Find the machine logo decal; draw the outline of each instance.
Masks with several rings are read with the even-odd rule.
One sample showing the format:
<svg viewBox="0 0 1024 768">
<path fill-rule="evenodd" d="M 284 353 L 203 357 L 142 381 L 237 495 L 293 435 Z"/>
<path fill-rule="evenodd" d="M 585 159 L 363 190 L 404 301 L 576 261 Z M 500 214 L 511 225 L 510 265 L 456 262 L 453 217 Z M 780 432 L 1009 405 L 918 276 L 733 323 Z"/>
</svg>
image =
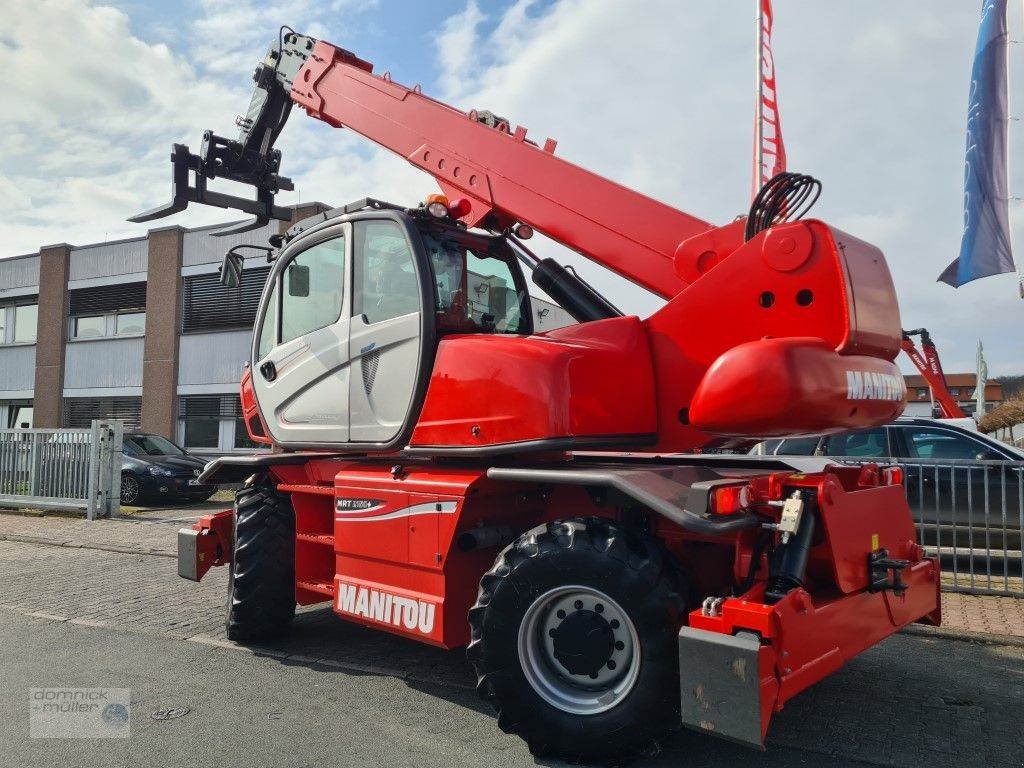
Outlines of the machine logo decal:
<svg viewBox="0 0 1024 768">
<path fill-rule="evenodd" d="M 381 509 L 385 508 L 385 503 L 377 500 L 359 499 L 344 499 L 338 498 L 336 502 L 336 520 L 347 522 L 376 522 L 426 514 L 454 514 L 458 505 L 458 501 L 443 501 L 422 503 L 405 507 L 388 512 L 380 513 Z M 342 505 L 370 501 L 374 505 L 362 507 Z"/>
<path fill-rule="evenodd" d="M 903 399 L 906 391 L 903 379 L 892 374 L 863 371 L 854 371 L 846 370 L 847 394 L 847 400 L 876 400 L 899 401 Z"/>
<path fill-rule="evenodd" d="M 434 603 L 404 597 L 375 589 L 338 582 L 336 610 L 340 613 L 347 614 L 398 627 L 411 631 L 415 630 L 425 635 L 430 635 L 434 629 L 436 608 Z"/>
<path fill-rule="evenodd" d="M 384 502 L 377 499 L 349 498 L 338 498 L 336 501 L 336 509 L 339 511 L 360 511 L 383 506 Z"/>
</svg>

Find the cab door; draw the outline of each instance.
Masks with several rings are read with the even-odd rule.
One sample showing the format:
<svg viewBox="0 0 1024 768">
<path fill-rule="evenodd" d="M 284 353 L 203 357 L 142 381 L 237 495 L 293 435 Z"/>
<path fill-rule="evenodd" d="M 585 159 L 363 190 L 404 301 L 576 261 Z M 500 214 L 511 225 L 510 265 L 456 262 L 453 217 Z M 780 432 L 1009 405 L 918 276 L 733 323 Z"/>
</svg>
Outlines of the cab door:
<svg viewBox="0 0 1024 768">
<path fill-rule="evenodd" d="M 387 443 L 398 438 L 411 415 L 413 400 L 422 377 L 421 360 L 424 354 L 423 323 L 427 266 L 417 255 L 410 238 L 410 230 L 392 219 L 371 219 L 353 222 L 352 316 L 350 333 L 351 373 L 349 381 L 351 441 L 355 443 Z"/>
<path fill-rule="evenodd" d="M 350 360 L 349 351 L 350 305 L 348 291 L 351 257 L 351 224 L 341 223 L 310 234 L 283 251 L 271 274 L 258 317 L 253 350 L 253 385 L 260 410 L 275 443 L 294 447 L 335 445 L 349 441 L 349 392 Z"/>
</svg>

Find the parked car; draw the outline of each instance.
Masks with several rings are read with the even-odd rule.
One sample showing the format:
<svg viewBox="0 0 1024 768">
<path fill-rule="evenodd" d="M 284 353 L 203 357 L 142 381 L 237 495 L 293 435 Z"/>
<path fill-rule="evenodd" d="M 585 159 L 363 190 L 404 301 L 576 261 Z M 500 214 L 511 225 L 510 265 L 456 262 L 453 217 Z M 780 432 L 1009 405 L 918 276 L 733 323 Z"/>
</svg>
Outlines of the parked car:
<svg viewBox="0 0 1024 768">
<path fill-rule="evenodd" d="M 962 420 L 944 420 L 924 418 L 902 418 L 885 426 L 833 434 L 763 441 L 749 452 L 763 455 L 848 457 L 857 460 L 894 458 L 904 466 L 908 499 L 916 520 L 930 542 L 938 538 L 944 543 L 977 548 L 1019 546 L 1024 506 L 1022 495 L 1024 468 L 1024 451 L 961 425 Z M 933 536 L 926 530 L 929 526 L 935 530 Z M 956 528 L 955 537 L 949 535 Z"/>
<path fill-rule="evenodd" d="M 133 505 L 143 502 L 161 501 L 194 503 L 206 500 L 216 492 L 216 487 L 200 484 L 197 478 L 205 466 L 205 460 L 190 454 L 179 446 L 159 435 L 135 432 L 124 434 L 121 488 L 121 504 Z"/>
</svg>

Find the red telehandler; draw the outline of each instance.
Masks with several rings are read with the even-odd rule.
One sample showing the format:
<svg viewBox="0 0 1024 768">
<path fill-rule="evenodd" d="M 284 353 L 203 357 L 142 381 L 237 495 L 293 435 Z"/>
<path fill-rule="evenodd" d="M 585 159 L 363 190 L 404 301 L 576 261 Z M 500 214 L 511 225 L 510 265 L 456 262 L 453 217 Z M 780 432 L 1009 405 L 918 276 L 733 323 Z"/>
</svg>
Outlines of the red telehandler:
<svg viewBox="0 0 1024 768">
<path fill-rule="evenodd" d="M 553 140 L 537 146 L 521 128 L 487 111 L 463 112 L 373 73 L 371 64 L 340 48 L 284 28 L 254 75 L 256 91 L 236 141 L 206 132 L 199 156 L 176 144 L 172 156 L 174 201 L 135 220 L 157 219 L 198 202 L 255 213 L 253 227 L 290 214 L 273 197 L 290 186 L 273 145 L 293 105 L 322 121 L 357 132 L 434 176 L 443 191 L 410 208 L 367 199 L 305 219 L 271 240 L 272 268 L 261 300 L 240 400 L 251 439 L 273 446 L 271 454 L 213 460 L 202 477 L 207 482 L 244 482 L 232 510 L 207 517 L 179 534 L 179 573 L 197 581 L 213 565 L 231 565 L 226 634 L 236 642 L 261 642 L 288 631 L 297 605 L 325 604 L 350 621 L 448 649 L 467 646 L 481 696 L 498 712 L 498 726 L 525 739 L 534 753 L 576 760 L 623 758 L 640 752 L 678 724 L 761 747 L 773 713 L 794 696 L 909 622 L 939 623 L 939 568 L 918 546 L 898 468 L 832 466 L 820 459 L 683 454 L 724 438 L 770 437 L 872 426 L 898 416 L 906 396 L 895 360 L 902 337 L 891 275 L 879 250 L 818 220 L 800 219 L 821 188 L 815 179 L 788 173 L 763 188 L 746 219 L 718 228 L 555 157 Z M 624 315 L 571 270 L 534 254 L 523 242 L 535 229 L 664 298 L 666 304 L 647 319 Z M 535 334 L 526 275 L 579 322 L 569 327 Z M 254 185 L 256 199 L 233 197 L 206 188 L 217 177 Z M 221 271 L 227 285 L 237 282 L 242 258 L 229 251 Z"/>
</svg>

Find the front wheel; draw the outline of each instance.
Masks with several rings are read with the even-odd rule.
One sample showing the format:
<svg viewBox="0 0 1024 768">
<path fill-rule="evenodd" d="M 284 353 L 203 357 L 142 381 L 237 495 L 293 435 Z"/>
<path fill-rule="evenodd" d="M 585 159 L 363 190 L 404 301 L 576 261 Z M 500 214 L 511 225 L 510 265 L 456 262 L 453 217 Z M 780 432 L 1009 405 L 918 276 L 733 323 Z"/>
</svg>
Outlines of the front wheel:
<svg viewBox="0 0 1024 768">
<path fill-rule="evenodd" d="M 141 485 L 137 479 L 130 474 L 123 474 L 121 479 L 120 502 L 122 505 L 131 506 L 137 504 L 141 497 Z"/>
<path fill-rule="evenodd" d="M 535 755 L 557 757 L 573 761 L 623 759 L 641 753 L 679 724 L 677 632 L 685 617 L 687 587 L 683 576 L 657 542 L 627 528 L 605 520 L 593 518 L 548 524 L 531 530 L 505 549 L 481 582 L 477 603 L 469 614 L 473 637 L 468 652 L 478 674 L 478 692 L 496 709 L 501 729 L 521 735 Z"/>
<path fill-rule="evenodd" d="M 295 519 L 289 496 L 278 492 L 271 478 L 266 475 L 260 475 L 237 492 L 234 509 L 234 543 L 229 575 L 226 633 L 229 639 L 242 643 L 260 642 L 286 634 L 291 628 L 295 610 Z"/>
</svg>

